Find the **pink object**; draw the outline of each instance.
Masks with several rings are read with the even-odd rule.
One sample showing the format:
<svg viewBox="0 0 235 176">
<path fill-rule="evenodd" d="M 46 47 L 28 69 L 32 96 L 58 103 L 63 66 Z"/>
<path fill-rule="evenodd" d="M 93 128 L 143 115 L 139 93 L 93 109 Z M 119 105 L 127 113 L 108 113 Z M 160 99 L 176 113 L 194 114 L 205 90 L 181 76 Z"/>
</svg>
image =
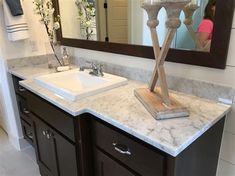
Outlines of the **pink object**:
<svg viewBox="0 0 235 176">
<path fill-rule="evenodd" d="M 204 32 L 209 34 L 209 38 L 207 39 L 211 40 L 212 39 L 213 27 L 214 25 L 212 21 L 207 19 L 203 19 L 198 27 L 197 32 Z"/>
</svg>

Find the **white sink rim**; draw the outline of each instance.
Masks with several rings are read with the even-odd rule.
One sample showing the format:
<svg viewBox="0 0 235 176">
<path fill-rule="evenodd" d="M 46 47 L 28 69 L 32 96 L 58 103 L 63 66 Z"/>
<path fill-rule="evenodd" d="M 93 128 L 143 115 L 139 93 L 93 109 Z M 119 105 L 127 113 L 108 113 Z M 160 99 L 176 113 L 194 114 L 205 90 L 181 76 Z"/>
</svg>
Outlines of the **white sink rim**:
<svg viewBox="0 0 235 176">
<path fill-rule="evenodd" d="M 79 100 L 85 98 L 89 96 L 95 95 L 102 92 L 115 88 L 122 86 L 127 84 L 128 80 L 126 78 L 106 73 L 104 73 L 104 77 L 99 77 L 90 75 L 88 71 L 79 71 L 79 69 L 75 69 L 68 71 L 64 72 L 54 73 L 36 77 L 32 80 L 40 86 L 68 100 L 73 101 Z M 60 77 L 60 78 L 62 83 L 62 79 L 61 77 L 64 76 L 71 74 L 72 75 L 77 73 L 82 74 L 91 78 L 101 80 L 107 81 L 107 82 L 101 85 L 94 87 L 87 88 L 82 90 L 74 91 L 66 89 L 67 88 L 60 87 L 54 83 L 51 83 L 47 81 L 51 79 Z"/>
</svg>

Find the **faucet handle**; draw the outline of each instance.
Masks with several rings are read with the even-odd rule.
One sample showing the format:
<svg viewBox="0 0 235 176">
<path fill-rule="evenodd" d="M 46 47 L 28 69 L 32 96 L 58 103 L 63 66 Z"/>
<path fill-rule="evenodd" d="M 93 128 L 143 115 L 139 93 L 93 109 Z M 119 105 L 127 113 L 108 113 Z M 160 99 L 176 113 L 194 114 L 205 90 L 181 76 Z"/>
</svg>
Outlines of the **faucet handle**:
<svg viewBox="0 0 235 176">
<path fill-rule="evenodd" d="M 94 63 L 96 62 L 91 62 L 92 69 L 94 70 L 98 69 L 99 65 L 99 64 Z"/>
<path fill-rule="evenodd" d="M 97 64 L 98 69 L 101 70 L 103 69 L 104 65 L 100 64 Z"/>
<path fill-rule="evenodd" d="M 97 64 L 98 73 L 100 76 L 104 76 L 103 72 L 103 68 L 105 66 L 101 64 Z"/>
<path fill-rule="evenodd" d="M 97 69 L 97 65 L 99 64 L 94 63 L 96 62 L 90 61 L 86 61 L 85 63 L 90 65 L 91 69 Z"/>
</svg>

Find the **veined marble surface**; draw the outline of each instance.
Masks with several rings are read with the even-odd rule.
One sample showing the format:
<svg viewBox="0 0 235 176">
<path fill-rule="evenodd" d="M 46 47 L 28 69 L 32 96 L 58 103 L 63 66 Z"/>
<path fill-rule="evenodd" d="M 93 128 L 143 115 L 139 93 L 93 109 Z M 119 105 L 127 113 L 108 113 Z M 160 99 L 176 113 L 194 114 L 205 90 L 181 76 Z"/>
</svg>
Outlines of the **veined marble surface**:
<svg viewBox="0 0 235 176">
<path fill-rule="evenodd" d="M 43 75 L 49 74 L 51 73 L 55 73 L 55 69 L 48 69 L 48 64 L 41 64 L 39 65 L 30 66 L 20 67 L 12 68 L 11 70 L 9 67 L 9 72 L 14 75 L 22 79 L 28 79 Z"/>
<path fill-rule="evenodd" d="M 56 73 L 56 69 L 54 68 L 50 69 L 48 68 L 48 64 L 39 64 L 41 65 L 36 65 L 21 67 L 17 67 L 10 69 L 9 68 L 9 73 L 10 73 L 22 79 L 30 79 L 34 78 L 38 76 L 54 73 Z M 70 65 L 71 69 L 73 69 L 78 68 L 74 65 Z"/>
<path fill-rule="evenodd" d="M 74 116 L 77 116 L 86 112 L 91 114 L 120 129 L 171 155 L 175 157 L 180 153 L 211 127 L 230 111 L 231 107 L 232 106 L 221 104 L 217 102 L 182 93 L 171 91 L 172 95 L 180 102 L 190 110 L 190 117 L 158 121 L 154 119 L 137 99 L 134 95 L 134 89 L 148 86 L 142 83 L 134 81 L 129 81 L 128 85 L 117 88 L 74 102 L 68 101 L 34 83 L 32 79 L 33 77 L 39 75 L 40 69 L 32 68 L 32 72 L 30 74 L 30 68 L 19 68 L 16 70 L 12 70 L 11 73 L 22 78 L 26 78 L 28 79 L 19 83 L 26 88 L 60 108 Z"/>
<path fill-rule="evenodd" d="M 38 65 L 47 64 L 48 62 L 49 57 L 50 59 L 54 57 L 51 53 L 50 55 L 44 55 L 28 57 L 23 58 L 19 58 L 7 60 L 7 64 L 9 69 L 13 69 L 21 67 L 25 67 Z"/>
</svg>

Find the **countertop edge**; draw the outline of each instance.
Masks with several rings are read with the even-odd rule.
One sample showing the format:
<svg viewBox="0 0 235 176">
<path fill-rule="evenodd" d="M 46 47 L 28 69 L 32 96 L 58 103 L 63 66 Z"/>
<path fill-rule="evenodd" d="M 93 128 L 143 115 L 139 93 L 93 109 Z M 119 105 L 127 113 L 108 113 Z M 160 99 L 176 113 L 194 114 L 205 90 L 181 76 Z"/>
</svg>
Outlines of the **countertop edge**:
<svg viewBox="0 0 235 176">
<path fill-rule="evenodd" d="M 8 74 L 9 73 L 19 78 L 24 80 L 26 79 L 28 79 L 24 77 L 16 71 L 12 70 L 8 70 Z"/>
</svg>

